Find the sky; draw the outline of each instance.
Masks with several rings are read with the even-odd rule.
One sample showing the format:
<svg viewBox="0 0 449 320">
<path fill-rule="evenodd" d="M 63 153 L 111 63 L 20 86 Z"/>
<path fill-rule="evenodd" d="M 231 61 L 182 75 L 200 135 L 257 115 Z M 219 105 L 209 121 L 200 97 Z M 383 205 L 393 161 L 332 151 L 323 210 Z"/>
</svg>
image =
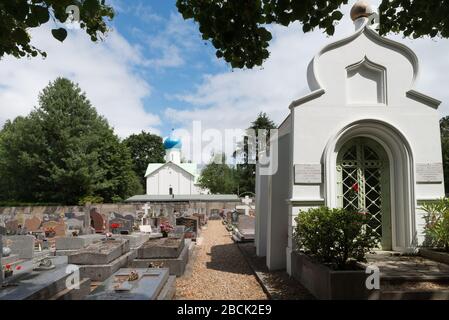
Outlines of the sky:
<svg viewBox="0 0 449 320">
<path fill-rule="evenodd" d="M 38 103 L 38 95 L 45 86 L 59 76 L 67 77 L 78 84 L 101 115 L 105 116 L 118 135 L 123 138 L 143 130 L 166 137 L 172 128 L 192 130 L 192 121 L 199 121 L 203 130 L 246 129 L 260 112 L 265 112 L 279 125 L 288 114 L 290 102 L 309 92 L 306 77 L 306 68 L 313 56 L 325 45 L 350 34 L 355 29 L 348 13 L 354 1 L 343 7 L 345 15 L 336 28 L 336 34 L 330 38 L 318 30 L 305 34 L 301 31 L 301 25 L 294 23 L 288 27 L 269 26 L 274 38 L 270 44 L 270 57 L 263 66 L 248 70 L 234 70 L 222 60 L 216 58 L 213 46 L 201 38 L 197 25 L 191 20 L 185 21 L 177 11 L 174 0 L 107 0 L 116 9 L 116 16 L 110 24 L 111 30 L 102 42 L 92 43 L 84 32 L 75 28 L 69 31 L 68 37 L 63 44 L 52 38 L 50 29 L 56 27 L 53 21 L 32 31 L 32 43 L 48 53 L 48 58 L 18 59 L 6 56 L 0 62 L 0 126 L 8 119 L 13 119 L 19 115 L 27 115 Z M 442 116 L 449 114 L 449 56 L 449 39 L 404 39 L 398 35 L 388 36 L 411 47 L 420 58 L 420 74 L 416 86 L 417 90 L 443 101 L 440 110 Z M 373 7 L 380 1 L 370 0 Z M 187 160 L 193 156 L 185 154 Z"/>
</svg>

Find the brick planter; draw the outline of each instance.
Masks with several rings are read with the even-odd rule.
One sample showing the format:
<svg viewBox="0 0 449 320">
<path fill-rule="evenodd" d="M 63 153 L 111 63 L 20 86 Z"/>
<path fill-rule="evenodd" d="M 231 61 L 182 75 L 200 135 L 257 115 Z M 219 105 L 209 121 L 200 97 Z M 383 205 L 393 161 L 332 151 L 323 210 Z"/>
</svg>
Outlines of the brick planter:
<svg viewBox="0 0 449 320">
<path fill-rule="evenodd" d="M 352 299 L 354 300 L 377 299 L 379 295 L 379 290 L 368 290 L 365 283 L 368 276 L 364 270 L 344 271 L 335 271 L 320 263 L 315 262 L 307 255 L 300 253 L 293 252 L 291 256 L 292 260 L 292 276 L 296 279 L 314 295 L 317 299 L 324 300 L 347 300 Z"/>
<path fill-rule="evenodd" d="M 421 248 L 419 251 L 420 255 L 425 258 L 439 262 L 447 264 L 449 264 L 449 253 L 428 248 Z"/>
</svg>

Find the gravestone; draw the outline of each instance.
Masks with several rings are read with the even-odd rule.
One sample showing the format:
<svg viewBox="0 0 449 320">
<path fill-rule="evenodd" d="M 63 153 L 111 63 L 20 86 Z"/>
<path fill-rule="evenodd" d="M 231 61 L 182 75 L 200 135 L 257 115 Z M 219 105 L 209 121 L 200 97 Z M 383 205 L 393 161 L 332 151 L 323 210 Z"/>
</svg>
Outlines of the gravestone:
<svg viewBox="0 0 449 320">
<path fill-rule="evenodd" d="M 81 232 L 83 229 L 84 228 L 84 224 L 83 220 L 78 219 L 75 217 L 73 218 L 67 219 L 65 222 L 67 226 L 68 230 L 78 230 Z"/>
<path fill-rule="evenodd" d="M 129 241 L 121 239 L 117 240 L 112 240 L 102 241 L 97 243 L 93 243 L 84 248 L 69 256 L 68 257 L 68 263 L 72 264 L 83 265 L 105 265 L 109 263 L 123 255 L 124 253 L 129 252 Z"/>
<path fill-rule="evenodd" d="M 69 254 L 68 259 L 69 263 L 75 264 L 79 266 L 80 274 L 82 278 L 88 278 L 94 281 L 104 281 L 112 275 L 116 271 L 130 264 L 136 258 L 136 250 L 130 250 L 130 244 L 129 240 L 117 237 L 113 240 L 110 239 L 106 240 L 104 239 L 98 242 L 90 244 L 86 247 Z"/>
<path fill-rule="evenodd" d="M 184 247 L 185 242 L 183 234 L 180 238 L 167 238 L 151 239 L 146 242 L 138 249 L 137 256 L 138 259 L 166 258 L 177 258 L 180 254 Z"/>
<path fill-rule="evenodd" d="M 254 216 L 250 216 L 243 214 L 242 214 L 238 216 L 238 220 L 236 225 L 237 229 L 233 231 L 233 240 L 237 242 L 252 241 L 254 241 L 255 237 L 255 218 Z"/>
<path fill-rule="evenodd" d="M 84 235 L 73 237 L 60 237 L 56 238 L 55 247 L 56 245 L 56 250 L 78 250 L 84 248 L 93 243 L 98 242 L 104 239 L 104 235 L 95 234 L 91 234 L 89 235 Z"/>
<path fill-rule="evenodd" d="M 147 268 L 141 269 L 132 269 L 124 268 L 116 272 L 101 285 L 94 290 L 87 298 L 87 300 L 170 300 L 174 298 L 176 288 L 175 284 L 176 280 L 174 276 L 169 276 L 169 273 L 167 269 L 151 269 Z M 129 278 L 131 272 L 137 272 L 137 279 L 131 281 Z"/>
<path fill-rule="evenodd" d="M 32 232 L 39 231 L 41 226 L 42 221 L 38 217 L 34 216 L 31 218 L 26 220 L 24 226 L 25 224 L 25 227 L 28 232 Z"/>
<path fill-rule="evenodd" d="M 185 226 L 186 230 L 185 229 L 186 234 L 186 238 L 191 238 L 196 239 L 198 235 L 199 229 L 199 218 L 197 217 L 181 217 L 176 219 L 176 225 L 178 225 Z"/>
<path fill-rule="evenodd" d="M 83 213 L 84 229 L 82 230 L 83 234 L 91 234 L 93 226 L 91 224 L 91 204 L 89 203 L 87 203 L 83 209 Z"/>
<path fill-rule="evenodd" d="M 133 230 L 133 222 L 127 219 L 120 218 L 116 217 L 116 218 L 109 220 L 109 230 L 114 230 L 110 227 L 115 225 L 118 226 L 113 233 L 122 234 L 131 234 Z"/>
<path fill-rule="evenodd" d="M 66 235 L 67 226 L 62 218 L 57 222 L 55 221 L 51 221 L 45 222 L 42 224 L 42 228 L 44 231 L 48 229 L 54 229 L 56 238 L 57 237 L 65 237 Z"/>
<path fill-rule="evenodd" d="M 133 232 L 135 233 L 123 235 L 125 234 L 122 234 L 114 235 L 114 238 L 124 239 L 129 240 L 131 250 L 132 249 L 137 249 L 144 243 L 150 239 L 151 235 L 150 233 L 140 232 Z"/>
<path fill-rule="evenodd" d="M 106 231 L 106 225 L 103 216 L 94 209 L 92 209 L 90 213 L 91 223 L 91 227 L 93 227 L 97 233 L 102 233 Z"/>
<path fill-rule="evenodd" d="M 39 271 L 34 268 L 35 262 L 31 260 L 19 263 L 22 267 L 21 271 L 15 271 L 13 277 L 9 279 L 11 285 L 3 288 L 0 292 L 0 300 L 81 300 L 85 298 L 90 291 L 90 279 L 80 279 L 79 288 L 67 288 L 66 284 L 74 271 L 68 272 L 67 257 L 51 257 L 54 268 L 50 270 Z"/>
<path fill-rule="evenodd" d="M 19 229 L 19 225 L 17 220 L 8 220 L 10 221 L 6 221 L 5 224 L 7 231 L 7 233 L 11 235 L 15 235 L 17 234 Z"/>
<path fill-rule="evenodd" d="M 11 250 L 11 254 L 16 255 L 22 259 L 32 259 L 34 256 L 34 245 L 35 237 L 28 235 L 15 235 L 11 236 L 7 236 L 3 237 L 3 246 L 9 247 Z"/>
<path fill-rule="evenodd" d="M 184 234 L 173 234 L 170 237 L 164 238 L 151 239 L 141 245 L 137 252 L 137 257 L 131 262 L 129 266 L 135 268 L 146 268 L 161 267 L 169 269 L 170 275 L 181 276 L 184 274 L 189 257 L 189 245 L 191 240 L 185 240 Z"/>
</svg>

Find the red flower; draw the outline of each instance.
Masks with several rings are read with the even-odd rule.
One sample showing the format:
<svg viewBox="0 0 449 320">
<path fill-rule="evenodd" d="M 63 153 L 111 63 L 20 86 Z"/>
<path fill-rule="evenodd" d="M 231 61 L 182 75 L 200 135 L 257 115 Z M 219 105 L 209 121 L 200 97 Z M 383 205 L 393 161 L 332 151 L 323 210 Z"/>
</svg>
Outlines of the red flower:
<svg viewBox="0 0 449 320">
<path fill-rule="evenodd" d="M 112 223 L 110 226 L 110 228 L 115 229 L 119 228 L 120 226 L 120 224 L 118 223 Z"/>
<path fill-rule="evenodd" d="M 173 227 L 168 223 L 162 223 L 160 226 L 161 231 L 164 232 L 169 232 L 174 229 L 173 228 Z"/>
<path fill-rule="evenodd" d="M 5 267 L 6 270 L 10 270 L 11 269 L 11 265 L 10 264 L 6 264 Z"/>
<path fill-rule="evenodd" d="M 357 182 L 353 184 L 352 187 L 351 187 L 354 192 L 359 192 L 359 186 Z"/>
<path fill-rule="evenodd" d="M 18 265 L 20 266 L 16 266 L 16 270 L 18 270 L 18 271 L 22 269 L 22 266 Z"/>
</svg>

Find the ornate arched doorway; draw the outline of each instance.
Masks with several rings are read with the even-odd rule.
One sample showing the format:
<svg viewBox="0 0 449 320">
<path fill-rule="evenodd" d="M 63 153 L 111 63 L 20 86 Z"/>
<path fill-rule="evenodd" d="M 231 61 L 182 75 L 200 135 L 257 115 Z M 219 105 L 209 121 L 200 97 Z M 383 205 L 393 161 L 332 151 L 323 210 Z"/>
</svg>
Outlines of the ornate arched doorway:
<svg viewBox="0 0 449 320">
<path fill-rule="evenodd" d="M 366 212 L 369 216 L 369 222 L 367 226 L 379 237 L 379 246 L 384 250 L 392 250 L 392 244 L 391 197 L 390 192 L 390 168 L 388 156 L 385 150 L 379 143 L 372 139 L 364 137 L 358 137 L 350 140 L 344 144 L 338 153 L 337 160 L 337 205 L 348 210 L 357 212 Z"/>
</svg>

